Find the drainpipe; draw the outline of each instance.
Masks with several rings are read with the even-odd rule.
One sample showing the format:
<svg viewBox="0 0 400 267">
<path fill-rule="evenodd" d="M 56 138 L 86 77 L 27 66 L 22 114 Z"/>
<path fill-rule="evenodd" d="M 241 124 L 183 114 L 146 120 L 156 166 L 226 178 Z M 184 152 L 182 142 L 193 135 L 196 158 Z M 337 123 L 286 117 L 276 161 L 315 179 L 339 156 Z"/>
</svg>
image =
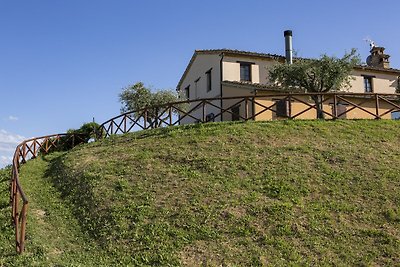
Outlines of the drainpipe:
<svg viewBox="0 0 400 267">
<path fill-rule="evenodd" d="M 290 30 L 286 30 L 285 32 L 284 30 L 285 43 L 286 61 L 286 63 L 290 65 L 291 64 L 293 63 L 293 57 L 292 40 L 292 31 Z"/>
<path fill-rule="evenodd" d="M 223 97 L 222 92 L 223 94 L 223 89 L 222 82 L 223 76 L 222 78 L 223 74 L 223 63 L 224 53 L 221 53 L 220 56 L 221 57 L 220 62 L 220 97 Z M 221 98 L 220 103 L 221 111 L 223 107 L 223 102 Z M 221 113 L 220 118 L 221 123 L 223 120 L 223 114 Z"/>
</svg>

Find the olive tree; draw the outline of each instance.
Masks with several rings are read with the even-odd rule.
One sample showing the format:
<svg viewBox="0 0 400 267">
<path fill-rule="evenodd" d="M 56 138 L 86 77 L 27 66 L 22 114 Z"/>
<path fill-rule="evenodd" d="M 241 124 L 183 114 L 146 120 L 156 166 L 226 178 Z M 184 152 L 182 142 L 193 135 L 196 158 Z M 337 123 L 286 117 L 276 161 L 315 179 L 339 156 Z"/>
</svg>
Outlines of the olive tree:
<svg viewBox="0 0 400 267">
<path fill-rule="evenodd" d="M 131 115 L 135 118 L 139 118 L 141 116 L 143 108 L 148 108 L 147 113 L 147 123 L 149 123 L 150 127 L 153 128 L 157 127 L 159 122 L 158 118 L 163 114 L 160 113 L 164 110 L 158 106 L 160 106 L 168 103 L 175 102 L 179 101 L 179 96 L 177 92 L 170 90 L 157 90 L 153 91 L 148 87 L 146 87 L 143 82 L 138 82 L 133 85 L 123 88 L 122 92 L 119 95 L 119 100 L 122 104 L 121 113 L 124 113 L 129 111 L 133 111 Z"/>
<path fill-rule="evenodd" d="M 342 58 L 332 57 L 323 54 L 319 59 L 297 59 L 291 64 L 275 64 L 269 71 L 269 80 L 275 85 L 279 85 L 282 90 L 291 91 L 298 91 L 316 93 L 323 93 L 333 91 L 341 91 L 348 90 L 351 86 L 350 82 L 353 79 L 350 75 L 354 67 L 361 62 L 356 50 L 357 49 L 352 49 L 350 53 L 346 53 Z M 317 114 L 317 118 L 324 119 L 323 104 L 323 99 L 322 95 L 315 95 L 311 97 L 315 103 Z"/>
</svg>

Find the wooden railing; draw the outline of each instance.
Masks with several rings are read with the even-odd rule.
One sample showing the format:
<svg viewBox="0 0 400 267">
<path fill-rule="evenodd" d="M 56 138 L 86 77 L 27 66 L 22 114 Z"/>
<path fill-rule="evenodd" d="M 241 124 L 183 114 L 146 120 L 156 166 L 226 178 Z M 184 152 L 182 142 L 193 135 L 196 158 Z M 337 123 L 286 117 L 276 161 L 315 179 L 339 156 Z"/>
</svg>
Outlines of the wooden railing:
<svg viewBox="0 0 400 267">
<path fill-rule="evenodd" d="M 254 96 L 246 96 L 211 98 L 181 101 L 153 107 L 149 107 L 134 111 L 127 112 L 110 119 L 102 124 L 98 132 L 98 137 L 107 137 L 113 134 L 125 133 L 137 130 L 177 125 L 183 123 L 203 123 L 211 121 L 233 120 L 231 118 L 222 118 L 225 116 L 233 116 L 238 120 L 248 121 L 262 118 L 262 115 L 268 112 L 273 113 L 272 118 L 287 119 L 294 119 L 299 118 L 307 112 L 311 110 L 316 112 L 318 108 L 316 104 L 311 100 L 314 97 L 320 97 L 322 105 L 331 105 L 331 110 L 321 109 L 326 119 L 336 119 L 345 118 L 345 115 L 357 110 L 363 115 L 361 118 L 367 117 L 375 119 L 380 119 L 394 111 L 400 111 L 400 94 L 351 93 L 340 93 L 284 93 Z M 286 114 L 282 117 L 277 108 L 277 100 L 285 101 Z M 233 109 L 238 106 L 242 106 L 240 113 L 234 113 Z M 214 111 L 211 118 L 207 113 L 210 109 Z M 346 105 L 346 110 L 342 110 L 338 105 Z M 365 107 L 367 103 L 370 107 Z M 182 107 L 186 104 L 186 109 Z M 297 106 L 297 110 L 293 109 Z"/>
<path fill-rule="evenodd" d="M 328 103 L 333 106 L 330 111 L 322 110 L 328 119 L 337 119 L 354 110 L 358 110 L 374 119 L 379 119 L 388 114 L 395 111 L 400 111 L 400 94 L 379 94 L 367 93 L 363 94 L 349 93 L 326 93 L 322 94 L 312 93 L 282 93 L 262 96 L 245 96 L 201 99 L 176 102 L 152 107 L 148 107 L 135 111 L 128 112 L 117 116 L 101 124 L 97 132 L 98 138 L 110 137 L 110 135 L 130 132 L 136 130 L 141 130 L 176 125 L 184 123 L 203 123 L 216 120 L 229 120 L 234 119 L 246 121 L 258 119 L 268 112 L 276 116 L 279 112 L 277 106 L 278 101 L 285 101 L 285 115 L 279 119 L 294 119 L 299 118 L 309 110 L 315 111 L 319 108 L 310 99 L 315 96 L 320 97 L 322 104 Z M 28 205 L 28 199 L 21 186 L 19 176 L 19 167 L 29 159 L 34 158 L 40 153 L 44 154 L 57 147 L 63 142 L 71 142 L 72 147 L 84 141 L 79 134 L 57 134 L 25 140 L 17 147 L 13 159 L 11 180 L 10 199 L 12 207 L 12 221 L 15 228 L 16 252 L 23 253 L 25 246 L 26 220 Z M 338 108 L 338 104 L 346 104 L 349 108 L 344 111 Z M 239 113 L 235 113 L 234 108 L 242 107 Z M 297 110 L 299 103 L 303 108 Z M 209 110 L 213 111 L 210 118 Z M 224 119 L 227 115 L 233 117 Z M 385 104 L 384 110 L 380 107 Z M 369 107 L 364 106 L 368 103 Z"/>
<path fill-rule="evenodd" d="M 46 154 L 51 150 L 65 144 L 67 142 L 72 147 L 85 141 L 79 134 L 57 134 L 55 135 L 51 135 L 33 138 L 24 141 L 18 145 L 15 151 L 12 164 L 12 169 L 10 187 L 10 201 L 12 209 L 12 222 L 15 230 L 16 252 L 21 254 L 25 248 L 26 227 L 28 206 L 28 199 L 24 192 L 20 182 L 19 171 L 20 166 L 29 159 L 37 157 L 38 154 Z"/>
</svg>

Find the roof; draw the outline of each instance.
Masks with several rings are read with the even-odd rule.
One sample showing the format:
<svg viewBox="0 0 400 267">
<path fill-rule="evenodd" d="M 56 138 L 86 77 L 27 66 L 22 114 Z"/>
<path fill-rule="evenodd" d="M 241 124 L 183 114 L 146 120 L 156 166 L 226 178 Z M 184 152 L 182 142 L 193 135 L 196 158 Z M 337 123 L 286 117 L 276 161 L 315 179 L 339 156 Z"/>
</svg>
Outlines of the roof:
<svg viewBox="0 0 400 267">
<path fill-rule="evenodd" d="M 282 59 L 280 60 L 285 60 L 285 57 L 281 55 L 265 53 L 261 53 L 248 51 L 237 50 L 227 49 L 213 49 L 209 50 L 195 50 L 195 53 L 202 54 L 219 54 L 223 53 L 226 55 L 234 55 L 247 56 L 261 58 L 265 58 L 277 60 Z"/>
<path fill-rule="evenodd" d="M 264 59 L 283 61 L 286 59 L 285 56 L 274 54 L 246 51 L 230 49 L 211 49 L 207 50 L 195 50 L 195 51 L 179 82 L 178 81 L 177 90 L 180 87 L 189 70 L 195 59 L 198 54 L 210 54 L 219 55 L 223 54 L 226 55 L 254 57 Z M 375 67 L 364 65 L 359 65 L 354 68 L 360 70 L 372 71 L 376 71 L 388 73 L 394 73 L 400 75 L 400 69 L 390 68 L 387 69 L 383 68 Z M 293 58 L 296 59 L 310 59 L 308 58 Z"/>
<path fill-rule="evenodd" d="M 377 71 L 391 73 L 399 74 L 400 76 L 400 69 L 390 68 L 385 68 L 375 67 L 364 65 L 359 65 L 355 67 L 355 69 L 366 70 L 373 71 Z"/>
</svg>

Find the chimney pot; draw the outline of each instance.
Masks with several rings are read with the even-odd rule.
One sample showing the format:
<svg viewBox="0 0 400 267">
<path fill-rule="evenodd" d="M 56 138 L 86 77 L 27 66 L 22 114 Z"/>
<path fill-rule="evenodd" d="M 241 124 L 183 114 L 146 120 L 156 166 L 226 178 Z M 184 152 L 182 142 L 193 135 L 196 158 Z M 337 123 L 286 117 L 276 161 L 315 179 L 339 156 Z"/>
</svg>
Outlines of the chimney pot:
<svg viewBox="0 0 400 267">
<path fill-rule="evenodd" d="M 288 30 L 284 31 L 285 42 L 286 62 L 288 64 L 292 64 L 293 60 L 292 42 L 292 32 L 291 30 Z"/>
<path fill-rule="evenodd" d="M 284 32 L 284 37 L 288 36 L 292 36 L 292 31 L 291 30 L 287 30 L 285 31 Z"/>
</svg>

